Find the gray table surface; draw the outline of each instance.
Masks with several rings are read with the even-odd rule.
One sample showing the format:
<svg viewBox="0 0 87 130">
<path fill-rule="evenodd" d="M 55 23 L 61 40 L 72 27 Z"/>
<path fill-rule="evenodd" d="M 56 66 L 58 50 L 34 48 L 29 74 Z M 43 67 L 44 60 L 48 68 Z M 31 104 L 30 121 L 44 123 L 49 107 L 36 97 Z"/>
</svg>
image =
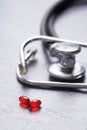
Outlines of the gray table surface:
<svg viewBox="0 0 87 130">
<path fill-rule="evenodd" d="M 43 0 L 34 1 L 36 0 L 1 0 L 0 3 L 0 88 L 0 130 L 57 130 L 87 130 L 87 91 L 85 90 L 51 89 L 37 89 L 23 85 L 18 82 L 16 78 L 16 67 L 19 62 L 19 49 L 23 41 L 31 36 L 40 34 L 40 25 L 43 17 L 46 12 L 57 0 L 41 1 Z M 55 24 L 55 29 L 59 32 L 60 37 L 72 39 L 76 40 L 87 41 L 87 6 L 83 5 L 85 6 L 75 7 L 70 9 L 65 12 Z M 36 57 L 36 62 L 29 71 L 29 78 L 37 80 L 48 80 L 49 76 L 47 71 L 48 63 L 46 59 L 40 42 L 39 44 L 34 44 L 31 46 L 36 46 L 39 50 L 39 51 Z M 40 99 L 42 102 L 42 106 L 40 111 L 35 113 L 31 113 L 28 109 L 22 109 L 19 104 L 18 98 L 22 95 L 28 96 L 31 99 Z M 86 68 L 87 64 L 87 58 L 86 49 L 82 47 L 82 52 L 77 56 L 77 60 L 82 63 L 83 63 Z"/>
</svg>

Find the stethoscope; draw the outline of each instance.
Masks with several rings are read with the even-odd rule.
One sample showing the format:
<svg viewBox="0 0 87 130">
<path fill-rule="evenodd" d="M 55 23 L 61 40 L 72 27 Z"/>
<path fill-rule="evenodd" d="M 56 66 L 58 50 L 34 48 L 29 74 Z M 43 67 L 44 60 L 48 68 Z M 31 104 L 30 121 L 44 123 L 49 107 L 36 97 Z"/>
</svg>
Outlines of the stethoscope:
<svg viewBox="0 0 87 130">
<path fill-rule="evenodd" d="M 47 14 L 45 17 L 44 21 L 42 22 L 41 29 L 41 35 L 29 38 L 21 45 L 20 52 L 20 62 L 17 67 L 17 77 L 20 82 L 38 87 L 50 88 L 51 87 L 60 87 L 79 88 L 87 88 L 87 83 L 73 83 L 67 82 L 71 80 L 73 81 L 82 78 L 85 74 L 85 68 L 76 61 L 76 54 L 78 54 L 81 50 L 81 46 L 86 47 L 87 47 L 87 43 L 85 42 L 81 42 L 64 39 L 55 37 L 56 35 L 56 34 L 53 28 L 53 24 L 57 14 L 57 18 L 58 16 L 59 15 L 66 9 L 74 4 L 75 0 L 64 0 L 54 6 Z M 25 75 L 28 73 L 29 63 L 32 60 L 30 59 L 34 60 L 34 56 L 36 55 L 37 51 L 37 49 L 31 50 L 29 50 L 27 54 L 24 53 L 27 45 L 37 40 L 41 40 L 43 43 L 45 50 L 49 51 L 49 53 L 52 57 L 56 57 L 57 59 L 57 61 L 49 65 L 48 71 L 51 76 L 60 79 L 64 80 L 66 82 L 42 81 L 29 80 L 25 78 Z"/>
</svg>

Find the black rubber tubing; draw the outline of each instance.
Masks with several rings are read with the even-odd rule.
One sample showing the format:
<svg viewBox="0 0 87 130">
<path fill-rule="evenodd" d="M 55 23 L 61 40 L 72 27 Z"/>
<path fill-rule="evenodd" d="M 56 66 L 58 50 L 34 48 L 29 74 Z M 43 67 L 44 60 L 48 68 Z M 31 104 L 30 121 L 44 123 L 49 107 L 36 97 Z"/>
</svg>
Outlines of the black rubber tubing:
<svg viewBox="0 0 87 130">
<path fill-rule="evenodd" d="M 81 4 L 82 6 L 83 2 L 85 4 L 86 3 L 87 5 L 87 0 L 60 0 L 60 2 L 58 2 L 51 8 L 49 10 L 44 17 L 41 24 L 40 33 L 42 35 L 50 36 L 54 37 L 58 37 L 58 33 L 57 35 L 54 28 L 54 24 L 56 20 L 57 17 L 57 20 L 59 16 L 67 9 L 73 6 L 73 5 L 77 5 Z M 52 43 L 45 42 L 45 44 L 44 44 L 47 49 L 49 49 L 49 48 Z"/>
</svg>

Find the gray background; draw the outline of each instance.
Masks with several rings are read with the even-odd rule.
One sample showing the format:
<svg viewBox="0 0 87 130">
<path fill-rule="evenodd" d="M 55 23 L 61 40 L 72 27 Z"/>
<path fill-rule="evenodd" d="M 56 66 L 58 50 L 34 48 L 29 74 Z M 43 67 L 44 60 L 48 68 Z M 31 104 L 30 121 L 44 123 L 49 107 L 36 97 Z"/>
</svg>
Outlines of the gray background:
<svg viewBox="0 0 87 130">
<path fill-rule="evenodd" d="M 19 49 L 23 41 L 27 38 L 31 36 L 38 35 L 40 32 L 40 25 L 43 17 L 46 12 L 57 0 L 41 1 L 43 0 L 1 0 L 0 3 L 0 130 L 57 130 L 87 130 L 87 90 L 79 90 L 57 89 L 53 90 L 53 89 L 47 90 L 49 89 L 36 89 L 32 87 L 28 87 L 19 83 L 16 78 L 16 67 L 19 62 Z M 72 39 L 76 40 L 87 41 L 87 6 L 84 5 L 80 7 L 74 8 L 76 7 L 70 9 L 65 12 L 55 24 L 55 28 L 57 31 L 60 37 Z M 38 47 L 39 51 L 36 57 L 37 61 L 34 67 L 34 64 L 29 71 L 29 78 L 33 79 L 44 80 L 48 80 L 49 77 L 46 68 L 48 67 L 48 63 L 45 58 L 45 56 L 40 43 L 32 45 Z M 31 99 L 38 99 L 42 100 L 42 107 L 40 111 L 32 114 L 29 110 L 23 109 L 20 107 L 18 98 L 22 95 L 28 96 Z M 86 50 L 87 49 L 83 48 L 81 53 L 77 56 L 77 60 L 81 62 L 85 66 L 87 66 L 87 57 Z"/>
</svg>

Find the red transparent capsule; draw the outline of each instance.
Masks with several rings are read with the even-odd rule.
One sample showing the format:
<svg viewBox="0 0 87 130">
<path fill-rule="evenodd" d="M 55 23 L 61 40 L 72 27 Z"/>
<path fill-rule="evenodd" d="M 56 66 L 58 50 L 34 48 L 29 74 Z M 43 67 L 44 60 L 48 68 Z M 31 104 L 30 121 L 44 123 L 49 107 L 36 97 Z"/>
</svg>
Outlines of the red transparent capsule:
<svg viewBox="0 0 87 130">
<path fill-rule="evenodd" d="M 31 112 L 36 112 L 40 110 L 40 107 L 33 107 L 32 109 L 31 107 Z"/>
<path fill-rule="evenodd" d="M 19 99 L 20 103 L 23 104 L 30 104 L 30 99 L 28 97 L 24 96 L 20 96 Z"/>
<path fill-rule="evenodd" d="M 29 106 L 29 104 L 26 104 L 20 103 L 20 106 L 23 108 L 28 108 Z"/>
<path fill-rule="evenodd" d="M 41 105 L 41 101 L 37 99 L 35 99 L 31 101 L 30 104 L 31 109 L 32 108 L 39 107 Z"/>
</svg>

